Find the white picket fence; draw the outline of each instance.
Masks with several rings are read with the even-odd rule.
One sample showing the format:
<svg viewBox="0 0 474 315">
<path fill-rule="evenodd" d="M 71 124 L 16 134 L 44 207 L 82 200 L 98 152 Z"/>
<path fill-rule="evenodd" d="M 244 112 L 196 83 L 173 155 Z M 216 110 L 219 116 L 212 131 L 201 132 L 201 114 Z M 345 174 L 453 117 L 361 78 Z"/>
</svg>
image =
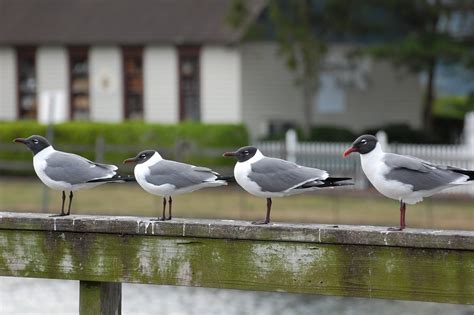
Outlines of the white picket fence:
<svg viewBox="0 0 474 315">
<path fill-rule="evenodd" d="M 295 131 L 291 130 L 287 132 L 286 141 L 268 141 L 260 142 L 256 144 L 265 155 L 290 160 L 302 165 L 324 169 L 334 176 L 344 176 L 353 177 L 355 184 L 355 189 L 367 189 L 369 184 L 360 166 L 360 160 L 357 154 L 353 154 L 347 158 L 343 158 L 342 154 L 352 143 L 316 142 L 298 142 Z M 474 112 L 466 115 L 464 139 L 464 143 L 457 145 L 405 144 L 393 144 L 388 143 L 386 134 L 382 131 L 376 134 L 384 150 L 383 151 L 401 154 L 415 156 L 439 165 L 447 165 L 474 170 Z M 465 185 L 443 191 L 444 194 L 461 194 L 474 196 L 474 183 L 470 185 Z"/>
</svg>

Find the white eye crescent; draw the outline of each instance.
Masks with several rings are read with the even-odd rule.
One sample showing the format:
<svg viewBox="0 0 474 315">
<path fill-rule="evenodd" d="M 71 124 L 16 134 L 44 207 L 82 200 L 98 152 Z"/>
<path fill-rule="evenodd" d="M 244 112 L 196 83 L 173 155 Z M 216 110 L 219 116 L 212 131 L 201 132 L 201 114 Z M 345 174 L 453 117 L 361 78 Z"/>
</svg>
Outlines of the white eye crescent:
<svg viewBox="0 0 474 315">
<path fill-rule="evenodd" d="M 39 142 L 37 139 L 33 139 L 33 143 L 36 144 L 40 143 Z"/>
<path fill-rule="evenodd" d="M 367 142 L 367 140 L 363 139 L 361 141 L 362 144 L 366 144 Z"/>
</svg>

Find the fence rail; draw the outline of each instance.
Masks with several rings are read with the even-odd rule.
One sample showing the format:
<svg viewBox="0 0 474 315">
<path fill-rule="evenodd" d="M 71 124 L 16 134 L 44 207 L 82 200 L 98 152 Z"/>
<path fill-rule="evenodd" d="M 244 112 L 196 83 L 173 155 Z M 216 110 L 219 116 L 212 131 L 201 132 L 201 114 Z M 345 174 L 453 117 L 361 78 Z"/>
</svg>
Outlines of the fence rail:
<svg viewBox="0 0 474 315">
<path fill-rule="evenodd" d="M 3 212 L 0 216 L 0 275 L 4 276 L 80 280 L 80 314 L 120 314 L 121 282 L 302 293 L 470 304 L 474 304 L 474 231 L 440 231 L 409 229 L 403 232 L 388 232 L 386 228 L 365 226 L 338 226 L 307 224 L 273 224 L 266 226 L 256 226 L 244 221 L 222 220 L 177 220 L 160 222 L 141 217 L 93 216 L 74 215 L 67 217 L 51 217 L 45 214 L 23 214 Z"/>
</svg>

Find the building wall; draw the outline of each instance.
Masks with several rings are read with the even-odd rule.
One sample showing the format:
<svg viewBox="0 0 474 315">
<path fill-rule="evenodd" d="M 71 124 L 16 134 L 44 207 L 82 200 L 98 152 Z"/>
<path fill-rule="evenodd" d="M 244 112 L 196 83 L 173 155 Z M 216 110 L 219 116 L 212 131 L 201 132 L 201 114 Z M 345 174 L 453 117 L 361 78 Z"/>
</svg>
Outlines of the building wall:
<svg viewBox="0 0 474 315">
<path fill-rule="evenodd" d="M 144 114 L 145 120 L 149 122 L 168 123 L 175 123 L 179 121 L 178 79 L 177 73 L 178 69 L 178 62 L 176 50 L 174 46 L 147 46 L 144 50 L 144 59 L 143 63 L 144 67 Z"/>
<path fill-rule="evenodd" d="M 66 47 L 54 46 L 41 46 L 37 48 L 36 57 L 36 72 L 38 85 L 37 90 L 38 103 L 40 108 L 38 108 L 38 118 L 43 122 L 48 122 L 50 115 L 49 109 L 43 109 L 42 107 L 49 105 L 49 100 L 45 98 L 44 92 L 54 91 L 58 100 L 54 101 L 56 108 L 54 108 L 54 117 L 55 122 L 65 121 L 69 119 L 69 82 L 68 78 L 69 74 L 68 65 L 68 55 Z"/>
<path fill-rule="evenodd" d="M 320 86 L 313 101 L 313 121 L 315 125 L 341 126 L 357 132 L 390 123 L 406 123 L 415 128 L 421 127 L 421 101 L 423 92 L 418 75 L 396 68 L 386 62 L 377 62 L 366 59 L 359 61 L 354 69 L 345 57 L 345 53 L 351 48 L 343 45 L 332 45 L 327 55 L 324 70 L 320 74 Z M 242 63 L 242 120 L 248 127 L 252 137 L 257 138 L 267 134 L 270 121 L 277 121 L 301 124 L 303 120 L 303 95 L 301 89 L 294 84 L 294 76 L 286 67 L 284 59 L 277 55 L 277 43 L 250 42 L 241 45 Z"/>
<path fill-rule="evenodd" d="M 89 53 L 89 61 L 90 66 L 89 70 L 90 80 L 90 116 L 92 121 L 114 122 L 118 122 L 122 121 L 124 116 L 123 111 L 123 78 L 122 55 L 119 46 L 91 46 Z"/>
<path fill-rule="evenodd" d="M 423 91 L 418 74 L 409 73 L 406 69 L 398 69 L 388 62 L 377 62 L 363 59 L 360 66 L 351 72 L 339 73 L 338 77 L 344 80 L 351 78 L 349 86 L 343 87 L 327 87 L 325 92 L 320 87 L 319 92 L 324 93 L 328 93 L 328 97 L 319 98 L 320 102 L 325 101 L 328 105 L 320 104 L 315 99 L 313 120 L 316 125 L 334 125 L 349 128 L 356 132 L 361 132 L 367 129 L 394 123 L 405 123 L 415 128 L 420 128 L 422 123 L 421 106 Z M 328 58 L 337 63 L 351 47 L 340 45 L 334 45 L 328 53 Z"/>
<path fill-rule="evenodd" d="M 239 49 L 235 47 L 219 46 L 204 46 L 201 51 L 200 61 L 201 67 L 200 77 L 201 85 L 201 120 L 205 123 L 239 123 L 242 121 L 241 98 L 241 61 Z"/>
<path fill-rule="evenodd" d="M 15 51 L 13 47 L 3 46 L 0 49 L 0 120 L 15 120 L 17 117 L 17 111 L 16 76 L 17 78 L 16 69 L 16 62 Z"/>
<path fill-rule="evenodd" d="M 302 106 L 303 99 L 301 90 L 294 85 L 294 78 L 292 73 L 288 70 L 284 61 L 278 55 L 276 43 L 255 42 L 247 43 L 241 45 L 241 55 L 242 60 L 241 65 L 242 121 L 247 125 L 250 135 L 254 138 L 258 138 L 266 134 L 268 130 L 270 121 L 287 122 L 298 124 L 302 122 L 304 116 Z"/>
</svg>

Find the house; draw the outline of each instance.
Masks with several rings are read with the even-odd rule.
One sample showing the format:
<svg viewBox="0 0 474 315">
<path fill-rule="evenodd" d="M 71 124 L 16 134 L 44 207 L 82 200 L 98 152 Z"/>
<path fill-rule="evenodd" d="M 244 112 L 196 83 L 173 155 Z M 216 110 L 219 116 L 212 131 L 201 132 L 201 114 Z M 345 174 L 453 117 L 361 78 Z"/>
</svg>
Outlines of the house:
<svg viewBox="0 0 474 315">
<path fill-rule="evenodd" d="M 117 122 L 132 119 L 142 119 L 147 122 L 174 123 L 186 120 L 200 121 L 206 123 L 246 123 L 253 138 L 267 134 L 270 129 L 302 122 L 304 118 L 302 90 L 295 84 L 293 75 L 278 52 L 277 42 L 270 40 L 245 40 L 245 31 L 231 28 L 226 21 L 232 0 L 77 0 L 73 1 L 55 0 L 0 0 L 0 120 L 37 119 L 47 106 L 47 95 L 57 95 L 55 121 L 82 120 Z M 314 124 L 343 126 L 358 131 L 390 122 L 405 122 L 416 128 L 421 125 L 421 111 L 419 106 L 422 93 L 418 77 L 393 68 L 387 63 L 363 60 L 354 65 L 346 59 L 344 53 L 350 47 L 346 44 L 332 44 L 328 56 L 329 67 L 321 73 L 321 85 L 314 100 Z M 248 1 L 250 12 L 249 23 L 258 19 L 266 9 L 265 0 Z"/>
</svg>

